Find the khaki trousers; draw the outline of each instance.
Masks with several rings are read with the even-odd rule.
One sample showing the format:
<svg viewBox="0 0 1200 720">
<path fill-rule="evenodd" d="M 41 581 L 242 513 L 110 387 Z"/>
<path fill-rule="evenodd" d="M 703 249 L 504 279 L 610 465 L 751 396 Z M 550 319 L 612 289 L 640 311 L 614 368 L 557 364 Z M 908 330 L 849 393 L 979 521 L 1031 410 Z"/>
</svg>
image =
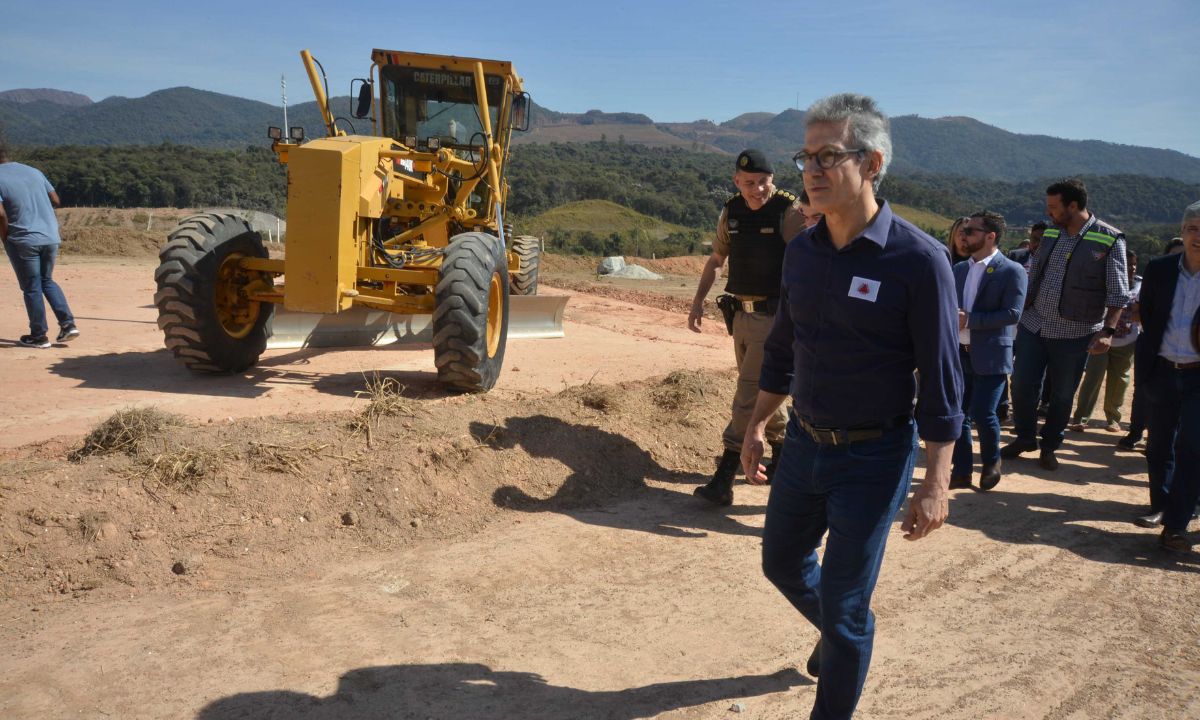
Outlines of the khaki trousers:
<svg viewBox="0 0 1200 720">
<path fill-rule="evenodd" d="M 737 385 L 732 403 L 731 419 L 723 433 L 722 439 L 725 449 L 740 451 L 746 430 L 752 418 L 759 390 L 758 384 L 763 360 L 763 345 L 774 321 L 774 314 L 738 312 L 734 317 L 733 330 L 734 348 L 738 371 Z M 768 443 L 781 443 L 784 436 L 786 423 L 786 401 L 768 421 L 765 434 Z"/>
<path fill-rule="evenodd" d="M 1105 386 L 1103 408 L 1106 421 L 1119 423 L 1122 417 L 1122 409 L 1129 382 L 1135 344 L 1131 344 L 1109 349 L 1106 353 L 1088 356 L 1084 377 L 1080 387 L 1073 422 L 1087 424 L 1099 398 L 1101 380 Z"/>
</svg>

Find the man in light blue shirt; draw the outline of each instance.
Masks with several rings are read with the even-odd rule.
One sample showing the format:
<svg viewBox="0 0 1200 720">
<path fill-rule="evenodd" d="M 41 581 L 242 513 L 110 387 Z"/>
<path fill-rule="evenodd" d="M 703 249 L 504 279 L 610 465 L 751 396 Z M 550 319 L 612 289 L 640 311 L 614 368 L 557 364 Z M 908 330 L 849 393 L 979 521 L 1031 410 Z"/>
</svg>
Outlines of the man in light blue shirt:
<svg viewBox="0 0 1200 720">
<path fill-rule="evenodd" d="M 0 141 L 0 238 L 22 290 L 31 333 L 20 337 L 19 343 L 25 347 L 50 348 L 45 302 L 49 303 L 61 328 L 55 340 L 62 343 L 77 337 L 79 333 L 64 294 L 52 276 L 60 241 L 54 207 L 59 205 L 59 199 L 53 187 L 41 172 L 24 164 L 9 161 L 5 145 Z"/>
<path fill-rule="evenodd" d="M 1139 383 L 1148 390 L 1147 427 L 1149 434 L 1146 452 L 1152 499 L 1151 515 L 1138 519 L 1141 525 L 1163 524 L 1160 546 L 1169 551 L 1188 552 L 1193 544 L 1186 531 L 1200 497 L 1200 201 L 1185 209 L 1182 225 L 1184 254 L 1154 259 L 1146 268 L 1140 298 L 1143 339 L 1137 346 Z"/>
</svg>

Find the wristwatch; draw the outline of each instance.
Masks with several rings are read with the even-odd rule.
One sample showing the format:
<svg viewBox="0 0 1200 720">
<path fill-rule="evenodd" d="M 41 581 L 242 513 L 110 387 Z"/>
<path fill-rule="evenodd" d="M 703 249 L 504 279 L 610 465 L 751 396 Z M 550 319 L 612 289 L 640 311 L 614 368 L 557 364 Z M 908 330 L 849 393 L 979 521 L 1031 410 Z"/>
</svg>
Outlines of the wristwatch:
<svg viewBox="0 0 1200 720">
<path fill-rule="evenodd" d="M 1113 337 L 1116 333 L 1116 328 L 1112 327 L 1104 326 L 1102 330 L 1106 337 Z"/>
</svg>

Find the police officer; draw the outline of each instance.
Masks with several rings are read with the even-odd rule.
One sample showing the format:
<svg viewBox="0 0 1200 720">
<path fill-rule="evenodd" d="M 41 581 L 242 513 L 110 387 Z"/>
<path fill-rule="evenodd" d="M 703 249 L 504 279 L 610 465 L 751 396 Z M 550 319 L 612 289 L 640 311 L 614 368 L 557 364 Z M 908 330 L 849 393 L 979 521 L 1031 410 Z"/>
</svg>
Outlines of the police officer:
<svg viewBox="0 0 1200 720">
<path fill-rule="evenodd" d="M 749 148 L 737 156 L 733 180 L 738 192 L 727 201 L 719 217 L 713 251 L 703 268 L 688 322 L 690 330 L 700 333 L 704 300 L 727 260 L 729 265 L 726 293 L 718 300 L 733 338 L 738 377 L 730 421 L 723 432 L 724 452 L 710 483 L 696 488 L 695 494 L 717 505 L 729 506 L 733 499 L 732 484 L 739 467 L 742 442 L 757 398 L 763 343 L 772 325 L 778 302 L 783 257 L 787 242 L 804 229 L 806 222 L 799 200 L 794 194 L 773 187 L 773 166 L 761 151 Z M 780 448 L 786 422 L 785 412 L 780 407 L 767 424 L 766 437 L 772 448 L 771 471 Z"/>
</svg>

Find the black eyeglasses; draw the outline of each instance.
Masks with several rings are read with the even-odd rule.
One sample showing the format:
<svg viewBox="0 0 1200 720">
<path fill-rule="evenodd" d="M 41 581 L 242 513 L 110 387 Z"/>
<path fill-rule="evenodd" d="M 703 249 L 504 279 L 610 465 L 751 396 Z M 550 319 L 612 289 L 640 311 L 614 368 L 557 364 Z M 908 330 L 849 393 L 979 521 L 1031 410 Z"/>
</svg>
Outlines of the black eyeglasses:
<svg viewBox="0 0 1200 720">
<path fill-rule="evenodd" d="M 794 155 L 793 159 L 798 169 L 803 172 L 807 163 L 813 162 L 822 169 L 830 169 L 841 162 L 846 156 L 853 155 L 861 156 L 866 152 L 866 148 L 850 149 L 841 149 L 826 147 L 813 154 L 801 150 Z"/>
<path fill-rule="evenodd" d="M 969 236 L 976 232 L 981 232 L 985 233 L 989 231 L 984 228 L 972 227 L 960 227 L 959 230 L 962 234 Z"/>
</svg>

